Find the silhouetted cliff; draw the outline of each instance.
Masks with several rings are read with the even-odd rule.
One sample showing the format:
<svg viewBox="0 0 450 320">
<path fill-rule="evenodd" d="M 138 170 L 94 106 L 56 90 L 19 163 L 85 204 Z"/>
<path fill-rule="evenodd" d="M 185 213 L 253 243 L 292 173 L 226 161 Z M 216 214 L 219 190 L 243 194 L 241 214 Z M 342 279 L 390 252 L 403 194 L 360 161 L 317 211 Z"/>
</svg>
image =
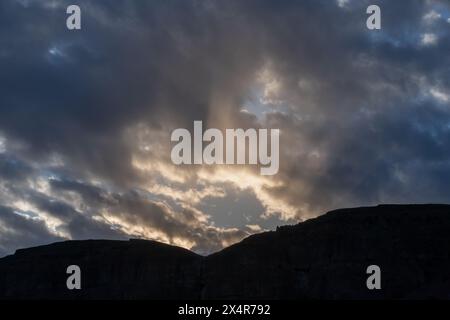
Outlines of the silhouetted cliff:
<svg viewBox="0 0 450 320">
<path fill-rule="evenodd" d="M 336 210 L 319 217 L 294 226 L 281 227 L 276 231 L 254 235 L 237 244 L 209 256 L 203 257 L 183 249 L 150 241 L 134 240 L 128 241 L 71 241 L 17 251 L 15 255 L 0 259 L 0 298 L 100 298 L 123 299 L 146 298 L 169 299 L 300 299 L 361 299 L 450 298 L 450 205 L 384 205 L 375 207 Z M 82 290 L 66 290 L 66 267 L 72 264 L 78 264 L 82 270 Z M 366 267 L 373 264 L 381 267 L 381 290 L 368 290 L 366 286 Z"/>
<path fill-rule="evenodd" d="M 188 250 L 152 241 L 137 240 L 123 241 L 89 240 L 85 241 L 68 241 L 29 249 L 17 250 L 14 255 L 0 259 L 0 298 L 79 299 L 194 299 L 199 298 L 199 293 L 202 257 Z M 82 290 L 68 290 L 65 283 L 68 276 L 65 271 L 69 265 L 77 265 L 81 268 Z"/>
</svg>

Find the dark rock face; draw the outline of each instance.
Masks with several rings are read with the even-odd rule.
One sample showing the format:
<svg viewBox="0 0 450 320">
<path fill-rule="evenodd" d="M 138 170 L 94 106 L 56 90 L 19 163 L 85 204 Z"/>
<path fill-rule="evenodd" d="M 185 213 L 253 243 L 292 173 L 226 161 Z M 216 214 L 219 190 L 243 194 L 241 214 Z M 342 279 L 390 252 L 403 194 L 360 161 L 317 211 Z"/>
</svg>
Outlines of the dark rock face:
<svg viewBox="0 0 450 320">
<path fill-rule="evenodd" d="M 39 299 L 197 299 L 199 291 L 202 257 L 184 249 L 163 244 L 158 242 L 137 240 L 123 241 L 90 240 L 86 241 L 69 241 L 30 249 L 18 250 L 15 255 L 0 259 L 0 298 Z M 66 272 L 67 266 L 75 264 L 81 268 L 82 290 L 68 290 L 66 286 L 66 280 L 69 276 Z"/>
<path fill-rule="evenodd" d="M 296 226 L 279 228 L 276 232 L 265 233 L 248 238 L 236 245 L 208 257 L 206 264 L 205 286 L 202 297 L 213 298 L 253 298 L 362 299 L 444 298 L 450 298 L 450 206 L 438 205 L 421 206 L 382 206 L 366 208 L 336 210 L 316 219 L 307 221 Z M 367 275 L 366 268 L 373 264 L 380 266 L 382 273 L 381 282 L 382 290 L 369 291 L 366 286 Z"/>
<path fill-rule="evenodd" d="M 133 240 L 128 242 L 114 241 L 71 241 L 17 251 L 15 255 L 0 259 L 0 298 L 125 299 L 397 299 L 450 298 L 450 205 L 390 205 L 377 207 L 336 210 L 320 217 L 294 226 L 281 227 L 276 231 L 252 236 L 237 244 L 207 257 L 203 257 L 186 250 L 150 241 Z M 82 290 L 69 291 L 66 287 L 66 267 L 72 264 L 80 265 L 82 272 Z M 368 290 L 366 286 L 366 268 L 373 264 L 381 266 L 381 290 Z"/>
</svg>

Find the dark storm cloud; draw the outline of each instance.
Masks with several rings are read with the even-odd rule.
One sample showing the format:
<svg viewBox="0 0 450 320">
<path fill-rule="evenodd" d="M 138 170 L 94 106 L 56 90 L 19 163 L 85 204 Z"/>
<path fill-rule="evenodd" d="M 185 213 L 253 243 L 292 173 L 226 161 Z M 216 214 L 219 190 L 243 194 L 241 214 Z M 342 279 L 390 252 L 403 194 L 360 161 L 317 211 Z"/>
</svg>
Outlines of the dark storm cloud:
<svg viewBox="0 0 450 320">
<path fill-rule="evenodd" d="M 433 8 L 424 1 L 400 2 L 380 2 L 383 12 L 383 30 L 374 36 L 362 27 L 358 27 L 360 16 L 348 14 L 361 11 L 367 3 L 356 2 L 341 14 L 334 11 L 335 20 L 321 8 L 316 7 L 319 16 L 310 13 L 291 29 L 300 40 L 283 47 L 272 58 L 284 88 L 282 94 L 288 101 L 294 114 L 298 115 L 299 120 L 273 114 L 270 118 L 271 126 L 284 128 L 284 146 L 286 151 L 281 174 L 289 184 L 280 188 L 272 188 L 274 192 L 288 201 L 312 211 L 324 210 L 335 207 L 383 202 L 449 202 L 444 194 L 441 181 L 446 179 L 450 170 L 449 161 L 448 121 L 449 117 L 448 101 L 440 102 L 425 96 L 432 85 L 441 85 L 448 93 L 449 63 L 449 25 L 443 18 L 435 24 L 440 25 L 437 45 L 425 46 L 419 42 L 423 33 L 436 31 L 436 27 L 423 26 L 423 16 Z M 303 28 L 313 20 L 322 21 L 321 28 Z M 292 153 L 293 145 L 298 145 L 298 153 L 289 159 L 286 154 Z M 305 89 L 298 83 L 299 77 L 306 80 Z M 321 158 L 312 157 L 308 151 L 317 151 Z M 445 175 L 442 179 L 436 179 L 436 171 Z"/>
<path fill-rule="evenodd" d="M 129 165 L 131 151 L 128 142 L 123 140 L 122 131 L 139 120 L 158 127 L 159 112 L 188 115 L 189 119 L 205 118 L 212 86 L 237 89 L 242 82 L 236 71 L 252 69 L 251 56 L 256 49 L 243 48 L 236 56 L 230 50 L 242 40 L 235 37 L 219 23 L 216 11 L 196 2 L 168 1 L 153 3 L 121 1 L 110 4 L 86 1 L 79 4 L 83 7 L 85 32 L 71 33 L 65 27 L 64 2 L 59 2 L 54 10 L 42 4 L 50 1 L 35 1 L 24 7 L 16 0 L 1 3 L 3 15 L 8 15 L 8 27 L 2 29 L 2 44 L 5 48 L 5 57 L 0 60 L 1 74 L 1 114 L 0 125 L 5 133 L 24 140 L 30 147 L 34 155 L 45 155 L 49 152 L 61 152 L 71 164 L 107 177 L 120 179 L 121 184 L 136 177 Z M 219 34 L 222 41 L 216 41 Z"/>
<path fill-rule="evenodd" d="M 48 230 L 44 222 L 25 217 L 14 212 L 12 208 L 0 206 L 0 229 L 1 233 L 0 248 L 0 257 L 9 254 L 14 253 L 14 250 L 21 248 L 30 247 L 63 240 L 63 238 L 54 235 Z"/>
<path fill-rule="evenodd" d="M 123 238 L 127 233 L 105 219 L 104 213 L 129 226 L 141 226 L 165 236 L 169 242 L 176 238 L 190 241 L 198 251 L 214 250 L 247 234 L 243 229 L 221 229 L 214 226 L 215 221 L 194 210 L 207 207 L 221 214 L 234 193 L 243 210 L 233 215 L 259 214 L 264 204 L 256 203 L 253 208 L 245 208 L 256 201 L 262 201 L 259 189 L 246 193 L 235 190 L 219 200 L 216 194 L 194 208 L 183 203 L 177 211 L 141 191 L 146 186 L 160 183 L 152 176 L 146 176 L 132 164 L 141 152 L 141 135 L 148 150 L 142 162 L 155 165 L 168 159 L 169 134 L 174 127 L 191 127 L 194 119 L 215 126 L 272 127 L 281 129 L 280 173 L 273 179 L 277 184 L 261 187 L 270 197 L 298 209 L 283 217 L 301 219 L 330 208 L 382 202 L 449 202 L 445 187 L 450 175 L 449 107 L 450 85 L 450 41 L 450 5 L 444 1 L 376 1 L 382 7 L 382 31 L 368 31 L 365 26 L 365 8 L 373 2 L 351 0 L 342 6 L 332 0 L 124 1 L 76 1 L 82 7 L 82 31 L 70 32 L 65 27 L 67 1 L 0 1 L 0 191 L 0 202 L 11 208 L 20 200 L 27 201 L 41 211 L 63 222 L 59 230 L 74 238 L 100 237 Z M 195 177 L 196 168 L 190 168 L 188 179 L 180 184 L 183 193 L 197 188 Z M 43 225 L 9 213 L 30 228 Z M 431 22 L 423 17 L 433 9 L 441 16 Z M 9 248 L 30 243 L 26 238 L 12 244 L 4 235 Z M 39 229 L 35 240 L 45 242 L 46 233 Z M 51 190 L 34 190 L 46 180 Z M 1 151 L 1 137 L 8 141 L 6 153 Z M 145 135 L 138 125 L 152 129 Z M 243 107 L 256 114 L 240 112 Z M 246 199 L 248 193 L 259 198 Z"/>
<path fill-rule="evenodd" d="M 4 154 L 0 154 L 0 179 L 5 180 L 20 181 L 26 179 L 26 177 L 32 174 L 33 170 L 30 166 L 21 160 L 17 158 L 12 155 Z"/>
</svg>

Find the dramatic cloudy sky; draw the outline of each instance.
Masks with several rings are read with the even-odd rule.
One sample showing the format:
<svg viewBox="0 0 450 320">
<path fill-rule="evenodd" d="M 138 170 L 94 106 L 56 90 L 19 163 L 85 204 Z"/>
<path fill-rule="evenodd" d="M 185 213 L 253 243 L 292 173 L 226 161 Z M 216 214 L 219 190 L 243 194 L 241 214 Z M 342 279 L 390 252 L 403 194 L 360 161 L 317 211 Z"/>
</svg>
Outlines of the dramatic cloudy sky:
<svg viewBox="0 0 450 320">
<path fill-rule="evenodd" d="M 446 0 L 365 1 L 361 0 L 159 0 L 152 1 L 124 0 L 104 1 L 2 0 L 0 4 L 0 257 L 17 249 L 67 239 L 105 238 L 110 239 L 147 238 L 182 246 L 203 253 L 212 252 L 237 241 L 250 234 L 311 218 L 333 208 L 392 203 L 450 202 L 450 2 Z M 280 128 L 280 172 L 274 176 L 260 176 L 258 168 L 246 166 L 174 166 L 170 159 L 170 133 L 176 128 L 192 128 L 193 120 L 203 120 L 204 126 L 218 128 Z M 66 6 L 75 3 L 82 9 L 82 31 L 69 31 L 66 27 Z M 371 31 L 366 28 L 366 7 L 376 3 L 382 8 L 382 31 Z"/>
</svg>

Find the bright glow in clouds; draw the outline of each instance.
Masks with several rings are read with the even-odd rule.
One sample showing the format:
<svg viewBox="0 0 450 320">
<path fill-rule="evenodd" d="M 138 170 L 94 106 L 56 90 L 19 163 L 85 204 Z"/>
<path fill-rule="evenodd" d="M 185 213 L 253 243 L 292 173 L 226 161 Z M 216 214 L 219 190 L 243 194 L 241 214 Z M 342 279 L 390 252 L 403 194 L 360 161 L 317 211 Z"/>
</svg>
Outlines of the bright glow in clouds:
<svg viewBox="0 0 450 320">
<path fill-rule="evenodd" d="M 281 86 L 280 82 L 270 69 L 270 68 L 266 67 L 259 73 L 257 77 L 257 82 L 263 85 L 263 94 L 259 101 L 263 104 L 279 104 L 283 101 L 280 98 Z"/>
<path fill-rule="evenodd" d="M 279 214 L 281 219 L 286 220 L 293 219 L 296 217 L 297 209 L 272 195 L 270 192 L 270 188 L 283 186 L 281 182 L 277 182 L 265 177 L 253 174 L 245 170 L 233 169 L 219 169 L 215 171 L 200 170 L 198 174 L 199 178 L 206 182 L 213 183 L 223 183 L 230 182 L 237 188 L 241 190 L 250 189 L 254 192 L 256 196 L 266 208 L 265 218 L 274 214 Z"/>
<path fill-rule="evenodd" d="M 421 38 L 421 44 L 424 46 L 429 46 L 437 44 L 438 38 L 436 34 L 432 33 L 425 33 L 427 34 L 423 34 Z"/>
<path fill-rule="evenodd" d="M 337 0 L 337 2 L 338 6 L 342 8 L 346 6 L 349 2 L 351 0 Z"/>
<path fill-rule="evenodd" d="M 450 95 L 436 88 L 432 88 L 430 91 L 430 94 L 437 100 L 443 103 L 445 103 L 450 101 Z"/>
<path fill-rule="evenodd" d="M 279 141 L 280 129 L 257 129 L 250 128 L 245 130 L 241 128 L 235 129 L 226 129 L 224 135 L 220 129 L 210 128 L 203 131 L 202 121 L 194 121 L 193 136 L 188 129 L 182 128 L 175 129 L 171 135 L 171 141 L 176 143 L 173 147 L 171 153 L 171 159 L 174 164 L 179 165 L 232 165 L 236 164 L 241 165 L 261 165 L 260 169 L 261 175 L 274 175 L 278 173 L 279 167 Z M 266 135 L 270 134 L 270 141 Z"/>
<path fill-rule="evenodd" d="M 431 23 L 441 18 L 441 14 L 433 10 L 429 12 L 422 18 L 428 23 Z"/>
<path fill-rule="evenodd" d="M 4 153 L 6 150 L 6 141 L 4 137 L 0 136 L 0 153 Z"/>
<path fill-rule="evenodd" d="M 63 238 L 70 239 L 70 235 L 60 230 L 59 227 L 63 225 L 64 221 L 53 216 L 44 211 L 39 209 L 33 204 L 25 200 L 18 200 L 12 203 L 12 207 L 16 208 L 16 214 L 18 213 L 27 219 L 38 220 L 36 221 L 41 221 L 46 224 L 47 229 L 53 233 L 54 235 L 59 236 Z"/>
</svg>

